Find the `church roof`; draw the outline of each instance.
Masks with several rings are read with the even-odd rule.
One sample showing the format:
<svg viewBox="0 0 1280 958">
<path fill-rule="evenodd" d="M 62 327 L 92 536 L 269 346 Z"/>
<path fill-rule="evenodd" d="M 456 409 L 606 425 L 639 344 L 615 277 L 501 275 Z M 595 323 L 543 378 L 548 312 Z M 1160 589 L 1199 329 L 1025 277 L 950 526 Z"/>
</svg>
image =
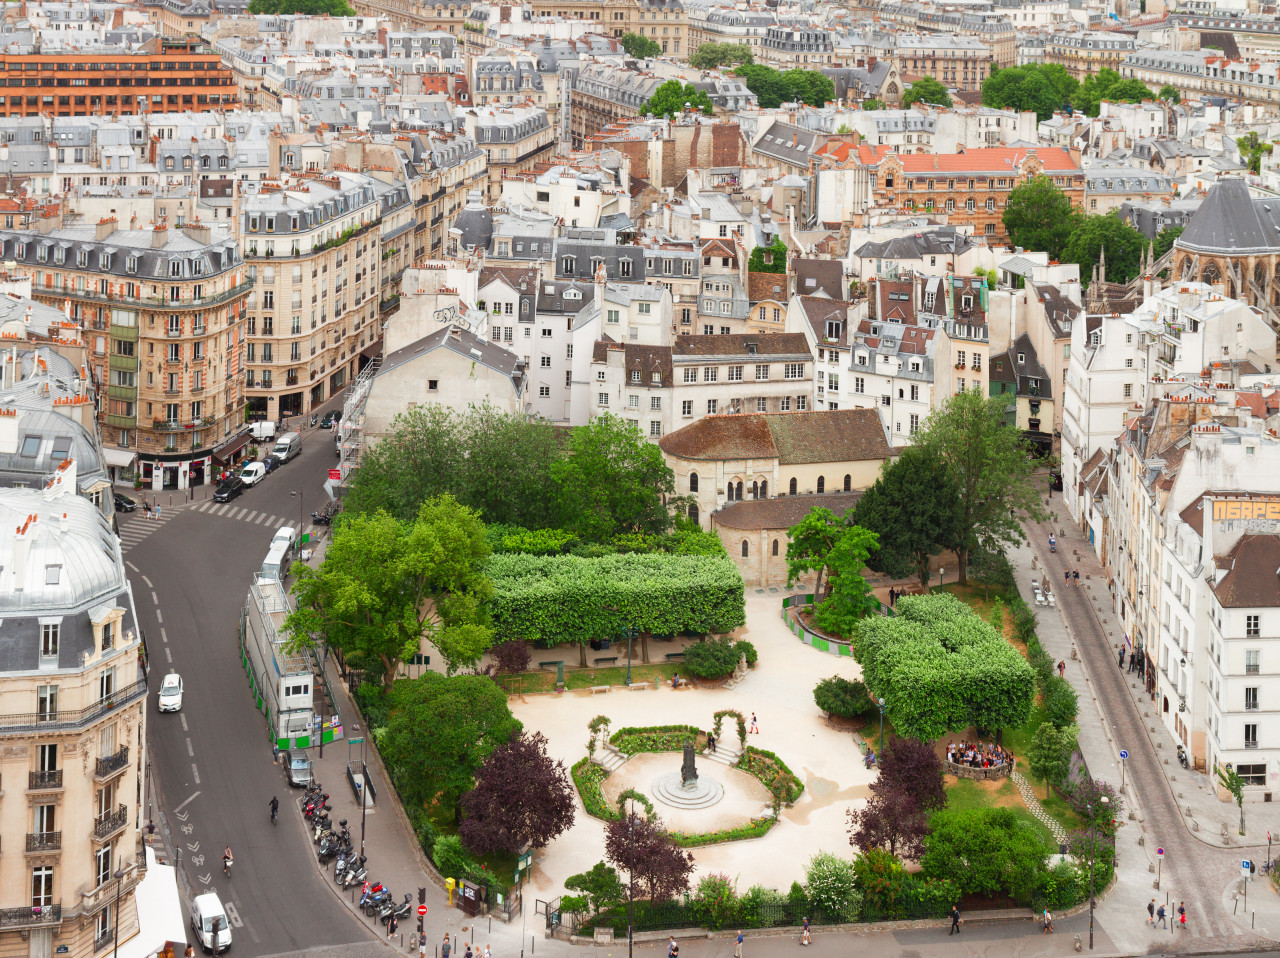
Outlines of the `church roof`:
<svg viewBox="0 0 1280 958">
<path fill-rule="evenodd" d="M 1253 198 L 1242 178 L 1222 178 L 1211 190 L 1176 242 L 1176 247 L 1193 252 L 1244 255 L 1255 253 L 1280 252 L 1280 200 Z"/>
</svg>

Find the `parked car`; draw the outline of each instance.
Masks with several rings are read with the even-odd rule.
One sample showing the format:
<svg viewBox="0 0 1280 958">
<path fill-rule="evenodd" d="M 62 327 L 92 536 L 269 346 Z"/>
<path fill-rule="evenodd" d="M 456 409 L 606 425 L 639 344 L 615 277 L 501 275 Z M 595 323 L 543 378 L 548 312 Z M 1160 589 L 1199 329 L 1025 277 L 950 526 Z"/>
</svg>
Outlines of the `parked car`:
<svg viewBox="0 0 1280 958">
<path fill-rule="evenodd" d="M 195 897 L 191 905 L 190 919 L 192 928 L 204 952 L 216 954 L 228 950 L 232 942 L 232 934 L 225 910 L 216 892 L 208 892 Z"/>
<path fill-rule="evenodd" d="M 245 483 L 239 477 L 233 477 L 222 482 L 215 491 L 213 499 L 217 502 L 228 502 L 240 496 L 246 487 Z"/>
<path fill-rule="evenodd" d="M 341 411 L 329 411 L 322 419 L 319 426 L 324 429 L 332 429 L 341 419 Z"/>
<path fill-rule="evenodd" d="M 246 486 L 256 485 L 267 473 L 265 466 L 260 462 L 255 461 L 246 464 L 242 469 L 238 477 L 243 481 Z"/>
<path fill-rule="evenodd" d="M 266 455 L 261 461 L 261 463 L 268 474 L 275 470 L 281 463 L 281 460 L 277 457 L 273 455 Z"/>
<path fill-rule="evenodd" d="M 132 512 L 136 510 L 137 504 L 135 500 L 123 494 L 115 493 L 114 500 L 115 511 L 120 512 Z"/>
<path fill-rule="evenodd" d="M 282 753 L 284 766 L 288 782 L 293 787 L 304 787 L 312 783 L 312 763 L 302 752 L 292 752 L 287 750 Z"/>
<path fill-rule="evenodd" d="M 181 710 L 183 698 L 183 682 L 181 676 L 174 671 L 164 676 L 158 695 L 158 711 L 163 712 L 172 712 Z"/>
</svg>

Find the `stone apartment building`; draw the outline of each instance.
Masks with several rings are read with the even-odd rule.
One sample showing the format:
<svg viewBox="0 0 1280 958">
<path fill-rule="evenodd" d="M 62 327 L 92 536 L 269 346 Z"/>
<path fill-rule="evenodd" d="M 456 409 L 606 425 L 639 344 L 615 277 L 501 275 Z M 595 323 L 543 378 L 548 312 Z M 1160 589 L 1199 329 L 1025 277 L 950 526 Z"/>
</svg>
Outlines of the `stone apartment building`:
<svg viewBox="0 0 1280 958">
<path fill-rule="evenodd" d="M 148 230 L 120 229 L 110 217 L 90 226 L 60 226 L 56 217 L 41 221 L 42 231 L 0 231 L 1 255 L 32 277 L 32 298 L 59 307 L 69 304 L 72 318 L 82 322 L 90 345 L 90 364 L 103 399 L 99 413 L 105 446 L 137 455 L 139 476 L 149 488 L 183 489 L 209 481 L 220 444 L 232 438 L 244 419 L 242 320 L 251 285 L 237 243 L 224 231 L 197 222 L 176 230 L 161 224 Z"/>
<path fill-rule="evenodd" d="M 758 61 L 782 70 L 797 69 L 816 69 L 817 65 L 830 66 L 835 61 L 834 46 L 830 32 L 811 25 L 778 24 L 767 28 L 759 46 Z"/>
<path fill-rule="evenodd" d="M 942 34 L 898 35 L 895 55 L 898 68 L 907 84 L 915 77 L 932 76 L 948 87 L 964 91 L 980 90 L 982 82 L 989 76 L 992 64 L 996 62 L 991 48 L 979 39 L 967 36 Z"/>
<path fill-rule="evenodd" d="M 100 955 L 113 943 L 118 925 L 119 940 L 126 943 L 140 927 L 134 891 L 146 872 L 138 828 L 143 816 L 147 682 L 140 660 L 140 629 L 118 542 L 109 517 L 76 492 L 76 461 L 64 458 L 43 489 L 0 488 L 0 521 L 10 530 L 3 548 L 4 582 L 0 594 L 0 694 L 7 706 L 0 718 L 3 775 L 10 798 L 0 811 L 6 851 L 0 862 L 0 948 L 12 954 Z M 44 456 L 53 438 L 0 430 L 0 452 L 37 445 Z"/>
<path fill-rule="evenodd" d="M 289 177 L 241 199 L 240 238 L 248 280 L 255 285 L 245 306 L 245 395 L 249 414 L 269 419 L 303 415 L 341 390 L 380 349 L 379 305 L 384 258 L 395 238 L 384 247 L 380 229 L 383 211 L 380 184 L 357 173 Z M 392 263 L 401 260 L 398 247 Z"/>
<path fill-rule="evenodd" d="M 1104 68 L 1119 72 L 1125 57 L 1133 53 L 1135 49 L 1135 40 L 1121 32 L 1085 31 L 1051 33 L 1045 48 L 1045 64 L 1063 66 L 1073 77 L 1082 81 L 1090 74 L 1096 74 Z"/>
<path fill-rule="evenodd" d="M 485 154 L 489 176 L 488 195 L 492 200 L 500 194 L 501 182 L 505 176 L 532 169 L 537 163 L 549 158 L 553 149 L 554 132 L 546 110 L 531 106 L 514 105 L 509 107 L 463 110 L 461 117 L 465 131 Z"/>
</svg>

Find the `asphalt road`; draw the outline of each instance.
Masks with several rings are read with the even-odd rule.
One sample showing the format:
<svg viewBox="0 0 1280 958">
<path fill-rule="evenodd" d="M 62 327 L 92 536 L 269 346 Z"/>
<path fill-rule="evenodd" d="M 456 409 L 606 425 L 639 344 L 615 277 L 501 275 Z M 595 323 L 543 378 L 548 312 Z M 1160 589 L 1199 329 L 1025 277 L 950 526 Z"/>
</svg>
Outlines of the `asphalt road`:
<svg viewBox="0 0 1280 958">
<path fill-rule="evenodd" d="M 298 521 L 299 504 L 289 491 L 301 487 L 306 516 L 327 501 L 322 485 L 335 460 L 330 432 L 314 431 L 305 436 L 301 455 L 244 493 L 225 516 L 195 510 L 209 490 L 198 490 L 195 503 L 178 508 L 125 553 L 151 660 L 149 732 L 152 780 L 175 847 L 181 849 L 181 866 L 188 894 L 215 889 L 227 906 L 236 954 L 264 956 L 373 941 L 371 934 L 338 903 L 313 864 L 311 842 L 304 836 L 300 816 L 283 806 L 277 825 L 270 824 L 268 801 L 277 794 L 283 805 L 297 796 L 274 763 L 262 716 L 255 708 L 238 654 L 237 625 L 253 573 L 261 566 L 269 541 L 280 523 L 268 518 L 264 525 L 235 518 L 240 509 Z M 154 695 L 165 672 L 176 669 L 185 679 L 184 706 L 180 713 L 157 714 Z M 222 875 L 221 853 L 229 843 L 236 857 L 230 879 Z M 142 511 L 120 516 L 122 535 L 129 524 L 146 522 Z"/>
</svg>

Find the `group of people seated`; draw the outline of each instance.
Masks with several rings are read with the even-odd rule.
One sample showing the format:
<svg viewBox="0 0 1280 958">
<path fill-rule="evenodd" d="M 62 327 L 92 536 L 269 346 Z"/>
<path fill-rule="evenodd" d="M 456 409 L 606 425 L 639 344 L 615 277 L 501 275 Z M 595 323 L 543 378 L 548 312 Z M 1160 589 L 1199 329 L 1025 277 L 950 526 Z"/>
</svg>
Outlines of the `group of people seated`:
<svg viewBox="0 0 1280 958">
<path fill-rule="evenodd" d="M 987 768 L 998 767 L 1010 761 L 1010 752 L 993 743 L 961 743 L 949 743 L 947 747 L 947 759 L 949 763 L 969 766 L 975 768 Z"/>
</svg>

